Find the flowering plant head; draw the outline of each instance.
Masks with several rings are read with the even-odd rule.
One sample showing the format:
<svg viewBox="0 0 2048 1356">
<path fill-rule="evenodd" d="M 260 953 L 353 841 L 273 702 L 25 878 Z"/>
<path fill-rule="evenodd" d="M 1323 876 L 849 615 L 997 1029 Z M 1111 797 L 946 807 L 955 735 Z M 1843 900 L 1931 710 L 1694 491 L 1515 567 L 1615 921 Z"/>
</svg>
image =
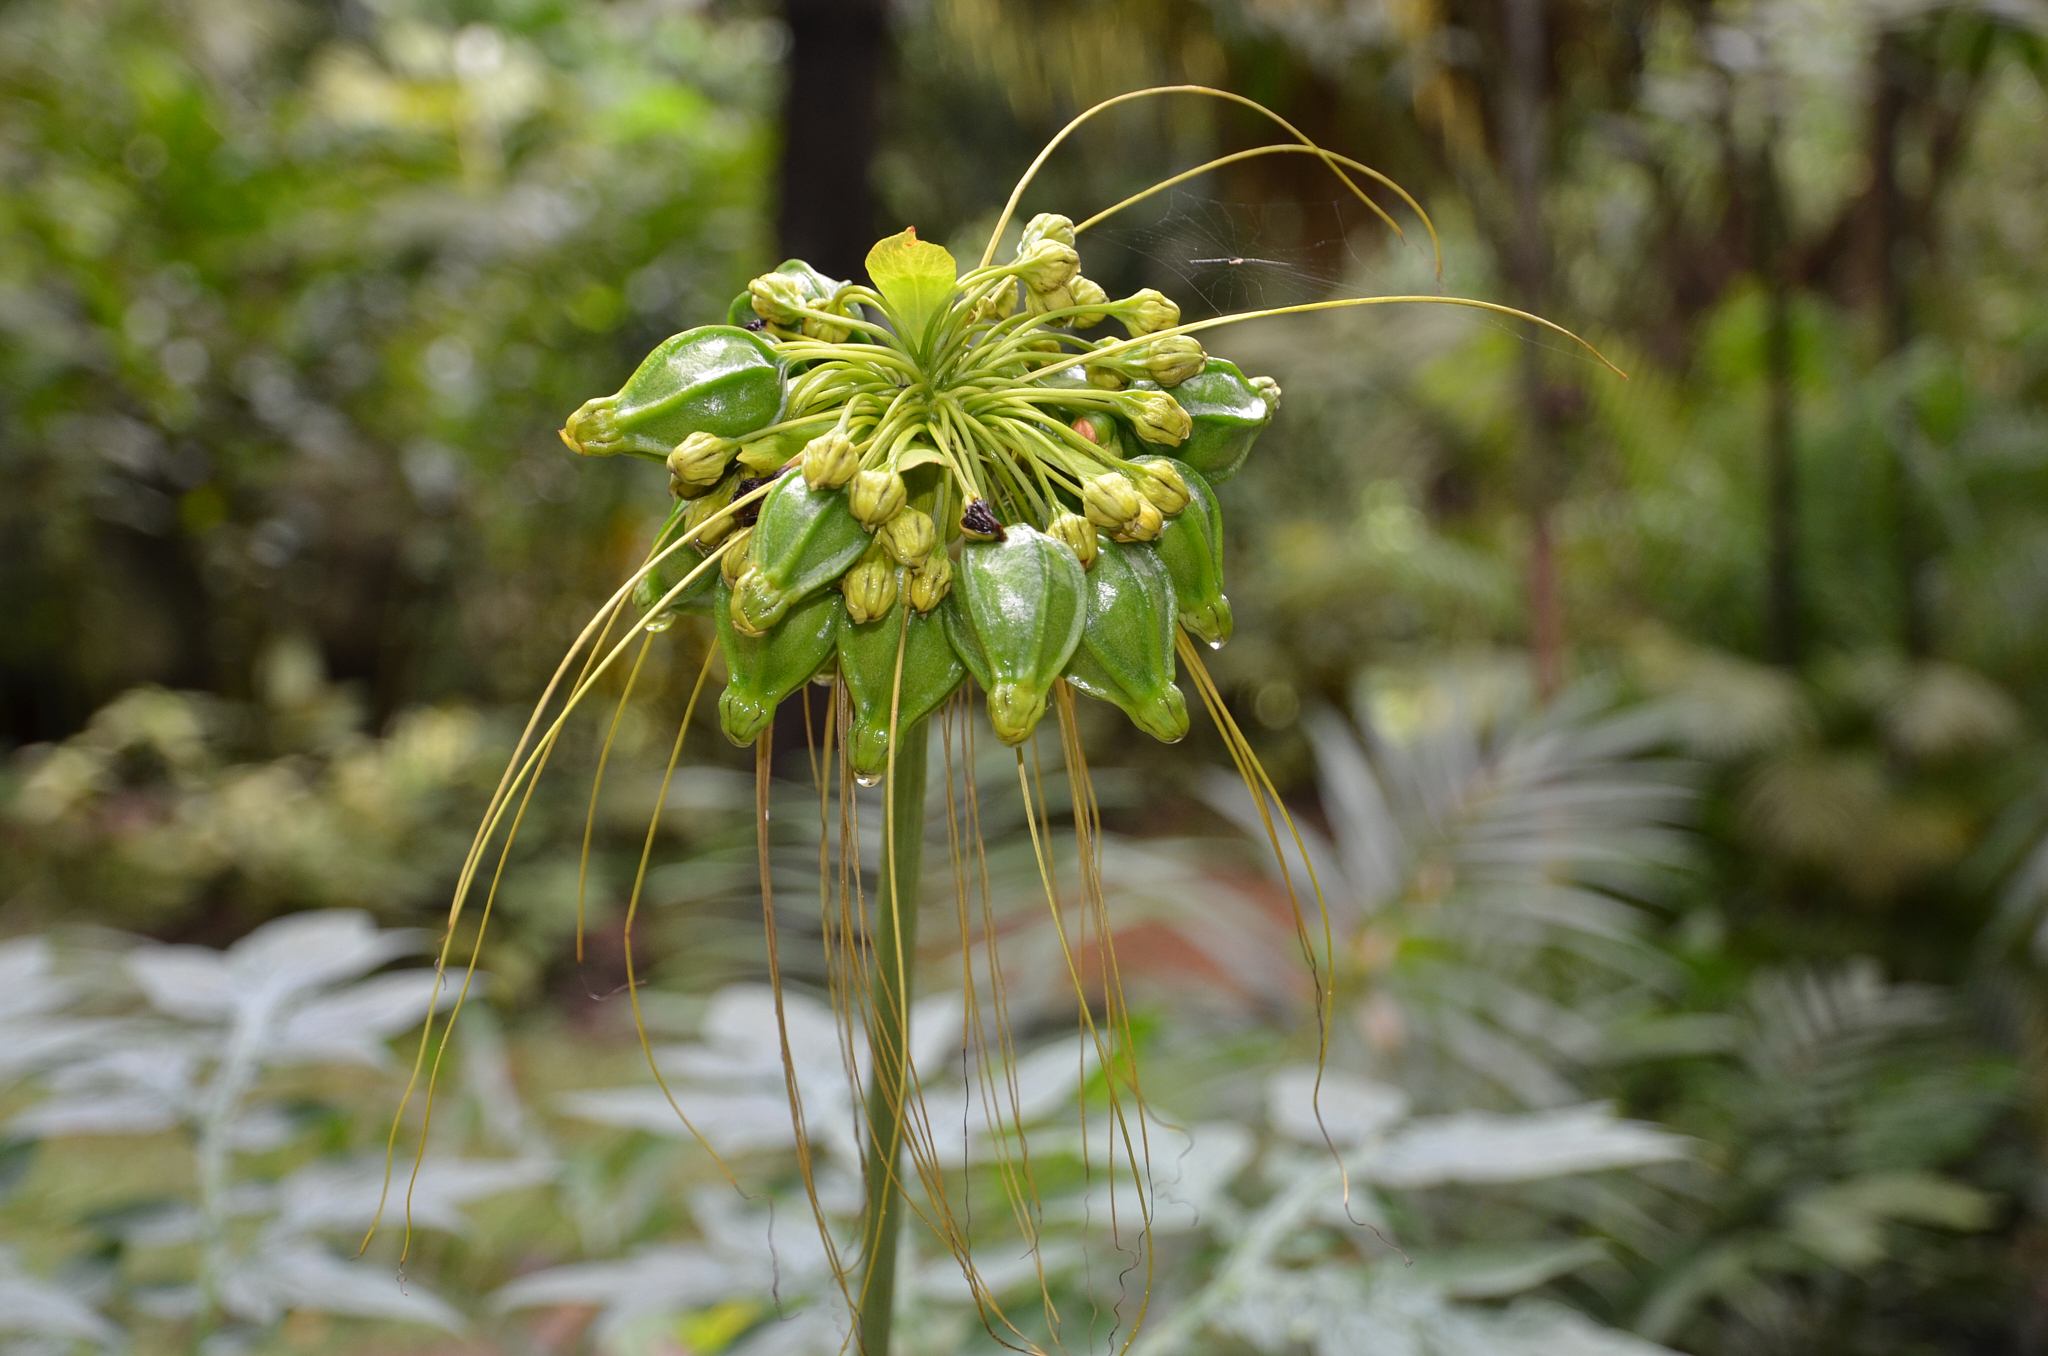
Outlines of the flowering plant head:
<svg viewBox="0 0 2048 1356">
<path fill-rule="evenodd" d="M 979 821 L 952 797 L 954 732 L 972 750 L 964 693 L 972 679 L 997 739 L 1011 747 L 1046 897 L 1066 947 L 1062 894 L 1043 851 L 1052 831 L 1025 742 L 1056 712 L 1083 867 L 1077 876 L 1106 986 L 1116 970 L 1099 872 L 1087 865 L 1098 815 L 1072 713 L 1074 691 L 1118 705 L 1141 730 L 1170 743 L 1189 731 L 1182 669 L 1228 745 L 1280 853 L 1292 821 L 1202 665 L 1199 647 L 1225 644 L 1235 623 L 1223 586 L 1222 484 L 1238 471 L 1282 402 L 1279 383 L 1208 353 L 1198 334 L 1251 317 L 1410 301 L 1470 306 L 1556 327 L 1494 303 L 1436 296 L 1344 298 L 1186 322 L 1173 300 L 1150 288 L 1116 300 L 1084 273 L 1085 232 L 1122 209 L 1224 163 L 1264 154 L 1313 154 L 1390 226 L 1359 180 L 1386 186 L 1428 223 L 1414 200 L 1368 167 L 1318 147 L 1250 99 L 1182 86 L 1120 96 L 1084 113 L 1052 140 L 1018 183 L 980 260 L 967 267 L 910 228 L 877 243 L 866 257 L 867 281 L 833 279 L 797 259 L 750 281 L 723 319 L 666 339 L 613 394 L 586 401 L 560 432 L 578 454 L 639 456 L 667 466 L 674 505 L 645 563 L 585 628 L 536 711 L 467 859 L 451 912 L 444 964 L 467 896 L 501 827 L 500 869 L 536 780 L 571 714 L 632 644 L 692 613 L 710 617 L 726 673 L 718 719 L 732 742 L 755 745 L 769 979 L 779 986 L 767 824 L 771 725 L 783 700 L 816 679 L 835 689 L 815 769 L 824 833 L 835 793 L 841 808 L 837 914 L 821 878 L 826 934 L 844 939 L 832 985 L 849 1027 L 865 1024 L 869 1120 L 868 1211 L 859 1243 L 870 1273 L 855 1285 L 822 1214 L 818 1223 L 865 1353 L 887 1351 L 892 1210 L 910 1191 L 892 1164 L 901 1149 L 917 1164 L 923 1217 L 959 1260 L 990 1331 L 1034 1351 L 974 1269 L 971 1228 L 953 1215 L 906 1039 L 922 826 L 898 821 L 923 814 L 928 722 L 946 721 L 949 834 L 959 883 L 964 852 L 979 851 Z M 1170 92 L 1225 99 L 1273 119 L 1295 140 L 1234 153 L 1177 175 L 1080 222 L 1050 211 L 1029 218 L 1008 260 L 996 248 L 1038 166 L 1077 128 L 1108 106 Z M 1107 1084 L 1125 1172 L 1148 1182 L 1129 1010 L 1074 969 L 1075 999 Z M 872 916 L 863 897 L 852 788 L 828 777 L 834 755 L 847 782 L 889 783 Z M 1325 912 L 1320 942 L 1297 913 L 1327 1041 L 1334 948 Z M 997 1086 L 1012 1056 L 999 1003 L 970 1057 Z M 708 653 L 675 744 L 677 756 L 713 664 Z M 1028 1171 L 1000 1187 L 1027 1215 Z M 640 889 L 637 879 L 625 911 L 627 974 Z M 803 1110 L 793 1090 L 791 1112 L 802 1142 Z"/>
</svg>

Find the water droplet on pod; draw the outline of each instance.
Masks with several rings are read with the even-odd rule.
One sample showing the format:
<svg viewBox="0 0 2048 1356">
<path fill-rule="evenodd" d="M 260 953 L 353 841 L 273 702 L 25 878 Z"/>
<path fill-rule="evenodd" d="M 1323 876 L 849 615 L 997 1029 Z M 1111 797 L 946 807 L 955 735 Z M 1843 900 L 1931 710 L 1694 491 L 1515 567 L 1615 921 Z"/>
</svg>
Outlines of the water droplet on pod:
<svg viewBox="0 0 2048 1356">
<path fill-rule="evenodd" d="M 675 614 L 669 614 L 645 624 L 645 630 L 651 633 L 659 633 L 667 631 L 674 626 L 676 619 Z"/>
<path fill-rule="evenodd" d="M 883 777 L 878 774 L 856 774 L 855 779 L 860 786 L 872 788 L 881 784 Z"/>
<path fill-rule="evenodd" d="M 1212 651 L 1221 649 L 1224 642 L 1212 640 L 1208 642 L 1208 646 Z"/>
</svg>

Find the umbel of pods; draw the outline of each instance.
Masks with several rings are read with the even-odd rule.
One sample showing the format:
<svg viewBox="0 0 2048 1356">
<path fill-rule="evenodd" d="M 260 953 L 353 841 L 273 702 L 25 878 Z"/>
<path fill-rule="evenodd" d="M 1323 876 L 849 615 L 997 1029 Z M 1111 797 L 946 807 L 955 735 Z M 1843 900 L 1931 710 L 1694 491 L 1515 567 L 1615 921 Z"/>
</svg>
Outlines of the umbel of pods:
<svg viewBox="0 0 2048 1356">
<path fill-rule="evenodd" d="M 517 826 L 570 714 L 639 639 L 619 703 L 622 711 L 653 637 L 685 614 L 710 614 L 727 676 L 717 718 L 732 742 L 756 746 L 761 882 L 771 981 L 781 995 L 767 831 L 770 731 L 780 702 L 814 679 L 836 692 L 821 731 L 806 723 L 827 843 L 837 811 L 840 855 L 820 854 L 820 907 L 846 1049 L 867 1051 L 863 1105 L 867 1213 L 857 1240 L 836 1237 L 817 1202 L 795 1068 L 786 1068 L 800 1171 L 863 1356 L 888 1356 L 902 1216 L 912 1212 L 955 1255 L 991 1336 L 1016 1350 L 1060 1349 L 1059 1320 L 1049 1292 L 1030 1319 L 1007 1312 L 974 1264 L 987 1223 L 958 1216 L 908 1044 L 932 720 L 945 732 L 948 832 L 964 937 L 980 840 L 972 777 L 956 788 L 955 756 L 972 765 L 971 676 L 999 741 L 1012 747 L 1038 868 L 1100 1074 L 1093 1088 L 1137 1197 L 1138 1249 L 1151 1273 L 1144 1106 L 1093 852 L 1098 815 L 1074 724 L 1074 691 L 1117 705 L 1141 730 L 1172 743 L 1188 731 L 1183 668 L 1259 807 L 1284 868 L 1292 822 L 1202 665 L 1195 639 L 1216 648 L 1231 637 L 1217 486 L 1235 475 L 1280 404 L 1280 385 L 1206 353 L 1196 334 L 1253 317 L 1402 302 L 1473 306 L 1576 337 L 1539 318 L 1488 302 L 1436 296 L 1343 298 L 1183 323 L 1177 304 L 1152 288 L 1116 300 L 1083 274 L 1078 242 L 1089 228 L 1155 193 L 1233 161 L 1269 154 L 1311 154 L 1395 232 L 1400 229 L 1360 184 L 1378 183 L 1435 230 L 1408 194 L 1368 167 L 1318 147 L 1260 104 L 1224 91 L 1184 85 L 1120 95 L 1084 113 L 1053 138 L 1020 179 L 979 262 L 967 268 L 910 229 L 878 242 L 866 259 L 869 282 L 832 280 L 798 259 L 751 281 L 724 319 L 665 340 L 614 394 L 586 401 L 560 432 L 577 454 L 641 456 L 667 465 L 674 505 L 644 564 L 587 625 L 538 704 L 463 866 L 440 963 L 462 986 L 448 1021 L 424 1034 L 414 1072 L 431 1114 L 434 1077 L 475 967 L 456 964 L 453 938 L 495 842 L 475 943 L 480 945 Z M 1211 160 L 1078 222 L 1050 211 L 1030 218 L 1010 259 L 996 262 L 997 246 L 1040 165 L 1074 130 L 1113 105 L 1173 93 L 1223 100 L 1257 111 L 1291 139 Z M 988 961 L 978 982 L 968 948 L 964 993 L 998 1180 L 1023 1247 L 1036 1255 L 1034 1191 L 1017 1108 L 998 1109 L 1012 1064 L 992 927 L 983 928 Z M 1055 714 L 1071 797 L 1079 872 L 1058 872 L 1033 734 L 1049 711 Z M 883 850 L 872 909 L 862 897 L 852 783 L 884 786 Z M 1331 990 L 1331 931 L 1310 871 L 1320 927 L 1297 900 L 1296 932 L 1315 983 L 1319 1035 L 1326 1046 Z M 658 800 L 625 916 L 628 992 L 639 1015 L 631 936 L 660 813 Z M 713 667 L 708 654 L 672 748 L 671 775 Z M 1144 1317 L 1144 1298 L 1118 1317 L 1126 1348 Z M 1084 947 L 1101 991 L 1084 978 Z"/>
</svg>

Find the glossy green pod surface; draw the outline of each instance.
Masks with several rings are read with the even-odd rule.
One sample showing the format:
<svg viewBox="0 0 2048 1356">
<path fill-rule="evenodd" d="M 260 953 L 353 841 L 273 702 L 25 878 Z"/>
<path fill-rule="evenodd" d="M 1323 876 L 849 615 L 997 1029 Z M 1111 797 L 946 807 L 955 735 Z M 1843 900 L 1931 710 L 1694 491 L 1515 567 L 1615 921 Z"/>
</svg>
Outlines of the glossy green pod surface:
<svg viewBox="0 0 2048 1356">
<path fill-rule="evenodd" d="M 1082 638 L 1066 669 L 1067 680 L 1084 693 L 1119 706 L 1143 730 L 1164 742 L 1176 742 L 1187 734 L 1189 721 L 1184 699 L 1176 684 L 1173 633 L 1176 600 L 1168 571 L 1151 546 L 1141 543 L 1118 543 L 1105 536 L 1099 540 L 1097 559 L 1087 573 L 1088 600 Z"/>
<path fill-rule="evenodd" d="M 736 603 L 747 627 L 762 632 L 775 624 L 789 607 L 821 590 L 845 573 L 866 552 L 872 538 L 850 511 L 844 490 L 813 489 L 800 473 L 783 474 L 761 503 L 760 513 L 747 545 L 748 561 L 737 585 Z"/>
<path fill-rule="evenodd" d="M 691 544 L 669 551 L 635 586 L 631 602 L 649 630 L 668 630 L 680 615 L 708 615 L 715 587 L 719 582 L 719 567 L 713 563 L 702 570 L 686 590 L 672 598 L 657 616 L 648 615 L 660 600 L 707 560 L 704 553 Z M 657 539 L 652 554 L 658 554 L 669 546 L 682 531 L 683 518 L 691 506 L 688 502 L 678 501 Z"/>
<path fill-rule="evenodd" d="M 987 692 L 990 719 L 999 738 L 1011 745 L 1025 740 L 1044 713 L 1052 688 L 1080 641 L 1086 610 L 1086 579 L 1080 562 L 1069 547 L 1025 524 L 1006 528 L 1006 539 L 967 543 L 962 549 L 955 584 L 941 608 L 949 636 L 966 667 Z"/>
<path fill-rule="evenodd" d="M 749 636 L 732 624 L 729 589 L 721 580 L 714 590 L 712 609 L 719 641 L 728 671 L 728 684 L 719 702 L 721 725 L 728 738 L 740 746 L 750 743 L 768 727 L 780 702 L 824 667 L 833 655 L 844 608 L 837 592 L 818 593 L 793 605 L 779 623 L 760 636 Z"/>
<path fill-rule="evenodd" d="M 648 355 L 617 394 L 588 402 L 569 419 L 562 436 L 587 456 L 627 453 L 663 458 L 693 432 L 735 439 L 778 421 L 786 395 L 785 366 L 768 340 L 733 326 L 702 326 L 670 337 Z"/>
<path fill-rule="evenodd" d="M 906 589 L 899 588 L 897 604 L 880 619 L 862 625 L 843 615 L 838 636 L 839 662 L 853 712 L 848 734 L 847 757 L 856 776 L 868 782 L 886 772 L 891 740 L 891 708 L 895 702 L 897 729 L 908 729 L 935 710 L 965 679 L 968 672 L 953 648 L 941 617 L 911 611 L 906 632 L 904 622 Z M 899 643 L 902 648 L 902 674 L 900 694 L 895 686 Z"/>
<path fill-rule="evenodd" d="M 1234 628 L 1230 603 L 1223 591 L 1221 507 L 1207 481 L 1189 465 L 1173 461 L 1189 492 L 1189 502 L 1180 513 L 1167 520 L 1153 545 L 1172 582 L 1180 622 L 1191 635 L 1215 647 L 1227 642 Z"/>
<path fill-rule="evenodd" d="M 1193 427 L 1187 439 L 1169 450 L 1174 458 L 1197 471 L 1214 484 L 1226 480 L 1242 466 L 1257 436 L 1270 421 L 1271 411 L 1264 398 L 1232 362 L 1210 356 L 1202 371 L 1167 392 L 1189 414 Z M 1131 389 L 1157 389 L 1152 382 L 1134 382 Z"/>
</svg>

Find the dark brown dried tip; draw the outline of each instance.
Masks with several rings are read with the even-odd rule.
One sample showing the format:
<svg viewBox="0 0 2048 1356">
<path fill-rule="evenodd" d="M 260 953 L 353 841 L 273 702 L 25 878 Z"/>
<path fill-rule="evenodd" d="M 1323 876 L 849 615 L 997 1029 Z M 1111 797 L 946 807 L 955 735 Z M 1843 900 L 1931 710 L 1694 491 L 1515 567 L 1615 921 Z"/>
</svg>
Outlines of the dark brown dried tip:
<svg viewBox="0 0 2048 1356">
<path fill-rule="evenodd" d="M 759 332 L 767 328 L 768 322 L 763 318 L 756 316 L 744 322 L 743 328 L 750 332 Z"/>
<path fill-rule="evenodd" d="M 1006 533 L 987 501 L 978 498 L 969 501 L 962 515 L 961 526 L 965 534 L 1000 542 L 1006 540 Z"/>
<path fill-rule="evenodd" d="M 734 513 L 734 521 L 739 526 L 750 527 L 756 524 L 763 500 L 757 500 L 738 507 Z M 743 477 L 739 482 L 734 496 L 737 500 L 771 482 L 778 477 Z"/>
</svg>

